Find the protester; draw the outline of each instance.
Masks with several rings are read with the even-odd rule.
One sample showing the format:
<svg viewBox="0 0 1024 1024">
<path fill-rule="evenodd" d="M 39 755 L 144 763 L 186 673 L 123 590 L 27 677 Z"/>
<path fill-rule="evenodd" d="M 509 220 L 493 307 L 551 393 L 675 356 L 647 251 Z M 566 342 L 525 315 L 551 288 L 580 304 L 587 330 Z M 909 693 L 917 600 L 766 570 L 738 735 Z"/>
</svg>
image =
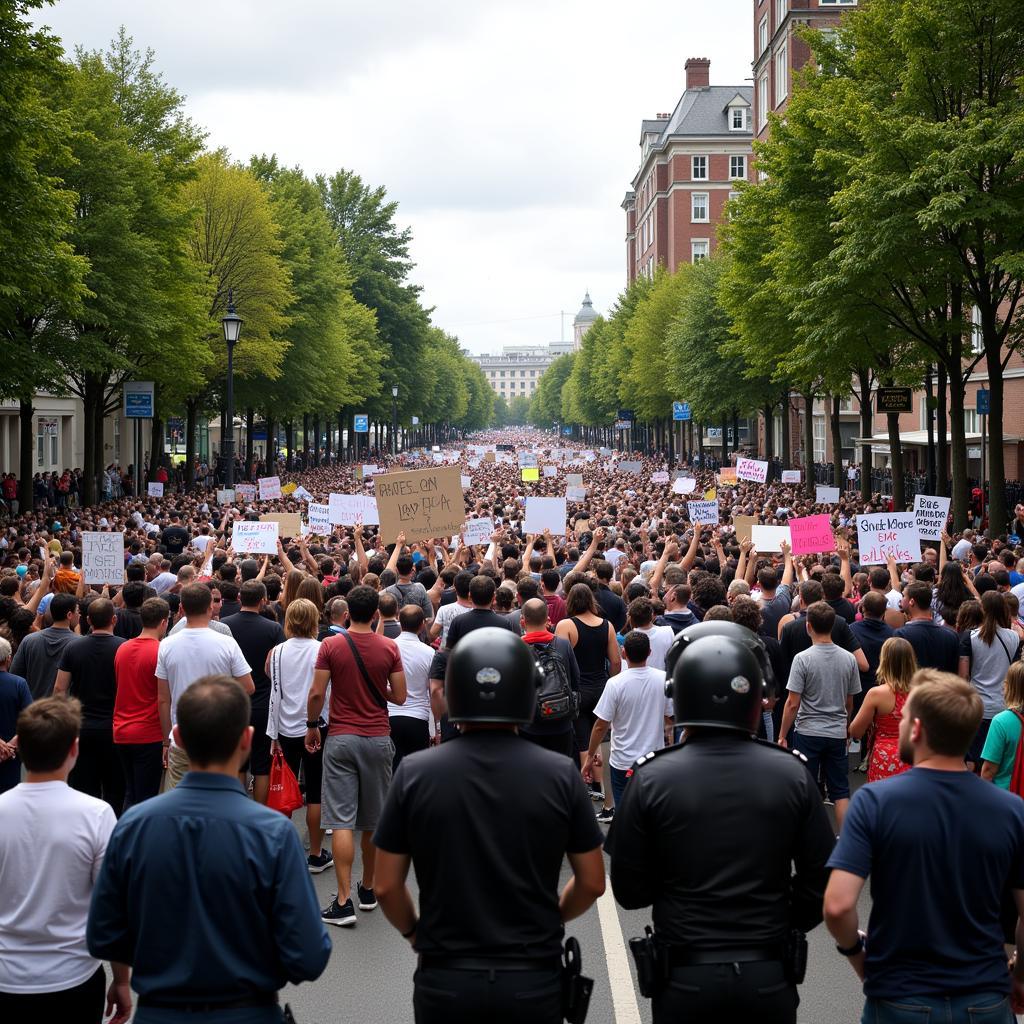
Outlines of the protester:
<svg viewBox="0 0 1024 1024">
<path fill-rule="evenodd" d="M 1007 670 L 1003 688 L 1004 710 L 995 715 L 989 728 L 981 755 L 981 777 L 1005 789 L 1012 789 L 1024 797 L 1024 776 L 1014 780 L 1015 767 L 1020 756 L 1020 746 L 1024 721 L 1024 662 L 1016 661 Z"/>
<path fill-rule="evenodd" d="M 9 670 L 12 658 L 10 642 L 0 637 L 0 793 L 6 792 L 19 784 L 21 763 L 17 755 L 17 721 L 20 714 L 32 701 L 27 683 L 22 677 L 12 674 Z"/>
</svg>

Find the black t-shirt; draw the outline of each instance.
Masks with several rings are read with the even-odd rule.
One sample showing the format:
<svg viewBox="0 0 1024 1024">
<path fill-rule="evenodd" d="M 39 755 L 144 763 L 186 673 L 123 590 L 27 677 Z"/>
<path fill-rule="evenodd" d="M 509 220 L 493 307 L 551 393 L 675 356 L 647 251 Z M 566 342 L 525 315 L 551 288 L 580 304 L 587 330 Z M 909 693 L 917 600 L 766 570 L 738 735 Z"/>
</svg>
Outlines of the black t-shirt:
<svg viewBox="0 0 1024 1024">
<path fill-rule="evenodd" d="M 449 627 L 447 637 L 447 647 L 452 650 L 460 638 L 477 629 L 488 627 L 494 627 L 506 629 L 515 632 L 509 620 L 504 616 L 489 609 L 474 608 L 453 619 Z"/>
<path fill-rule="evenodd" d="M 229 601 L 227 600 L 222 600 L 220 615 L 221 621 L 240 612 L 241 608 L 240 601 L 236 600 Z"/>
<path fill-rule="evenodd" d="M 847 624 L 852 624 L 856 619 L 856 612 L 851 602 L 842 596 L 841 598 L 826 602 L 835 610 L 837 616 L 845 620 Z"/>
<path fill-rule="evenodd" d="M 613 592 L 605 585 L 600 585 L 596 597 L 602 615 L 611 621 L 617 633 L 621 633 L 627 618 L 627 607 L 623 599 Z"/>
<path fill-rule="evenodd" d="M 557 956 L 564 931 L 558 910 L 558 883 L 564 853 L 584 853 L 601 846 L 602 835 L 579 771 L 571 760 L 507 732 L 468 733 L 438 748 L 405 757 L 394 777 L 373 840 L 382 850 L 412 856 L 420 892 L 420 917 L 414 949 L 420 954 L 506 957 Z M 438 834 L 447 837 L 445 844 L 437 844 Z"/>
<path fill-rule="evenodd" d="M 82 732 L 101 731 L 111 732 L 116 688 L 114 661 L 117 650 L 122 643 L 126 642 L 124 638 L 104 633 L 91 633 L 67 643 L 61 655 L 60 670 L 71 674 L 69 695 L 78 699 L 82 705 Z"/>
<path fill-rule="evenodd" d="M 961 643 L 956 633 L 946 627 L 937 625 L 933 620 L 920 619 L 911 621 L 895 631 L 895 636 L 906 639 L 913 647 L 919 668 L 933 668 L 954 674 L 958 673 Z"/>
<path fill-rule="evenodd" d="M 190 542 L 190 536 L 187 530 L 179 525 L 173 525 L 164 529 L 162 535 L 162 541 L 168 554 L 176 555 L 181 554 L 183 550 Z"/>
<path fill-rule="evenodd" d="M 265 711 L 269 704 L 270 681 L 265 671 L 266 658 L 271 649 L 285 640 L 284 631 L 280 625 L 265 618 L 258 613 L 245 611 L 221 620 L 230 630 L 250 667 L 255 689 L 251 697 L 253 711 Z"/>
<path fill-rule="evenodd" d="M 143 629 L 140 611 L 135 608 L 121 607 L 116 614 L 117 620 L 114 627 L 114 635 L 125 639 L 132 639 L 140 635 Z"/>
</svg>

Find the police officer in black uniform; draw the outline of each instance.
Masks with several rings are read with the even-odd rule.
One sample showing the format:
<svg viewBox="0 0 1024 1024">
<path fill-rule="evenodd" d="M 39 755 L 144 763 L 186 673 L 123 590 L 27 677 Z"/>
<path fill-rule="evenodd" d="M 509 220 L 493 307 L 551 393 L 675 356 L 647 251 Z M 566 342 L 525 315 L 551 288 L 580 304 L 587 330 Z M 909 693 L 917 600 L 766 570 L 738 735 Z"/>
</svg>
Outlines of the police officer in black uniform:
<svg viewBox="0 0 1024 1024">
<path fill-rule="evenodd" d="M 562 957 L 563 923 L 585 912 L 605 889 L 601 834 L 577 766 L 571 760 L 519 738 L 516 728 L 533 720 L 539 682 L 531 650 L 511 631 L 486 626 L 465 636 L 450 654 L 444 682 L 449 720 L 460 725 L 461 735 L 455 740 L 405 758 L 396 772 L 373 840 L 378 849 L 374 890 L 386 916 L 420 956 L 413 993 L 416 1024 L 523 1024 L 559 1024 L 566 1012 L 562 981 L 570 988 Z M 406 883 L 410 863 L 415 866 L 420 895 L 418 913 Z M 558 894 L 559 873 L 566 854 L 574 875 Z"/>
<path fill-rule="evenodd" d="M 687 728 L 683 743 L 645 756 L 635 765 L 606 842 L 613 893 L 627 910 L 651 905 L 655 935 L 631 941 L 643 994 L 652 996 L 654 1024 L 755 1021 L 759 1024 L 794 1024 L 799 1000 L 797 991 L 806 963 L 806 932 L 821 922 L 827 863 L 835 838 L 814 779 L 799 756 L 756 738 L 768 661 L 759 637 L 744 627 L 724 621 L 696 625 L 678 634 L 671 656 L 677 657 L 669 686 L 674 698 L 676 721 Z"/>
</svg>

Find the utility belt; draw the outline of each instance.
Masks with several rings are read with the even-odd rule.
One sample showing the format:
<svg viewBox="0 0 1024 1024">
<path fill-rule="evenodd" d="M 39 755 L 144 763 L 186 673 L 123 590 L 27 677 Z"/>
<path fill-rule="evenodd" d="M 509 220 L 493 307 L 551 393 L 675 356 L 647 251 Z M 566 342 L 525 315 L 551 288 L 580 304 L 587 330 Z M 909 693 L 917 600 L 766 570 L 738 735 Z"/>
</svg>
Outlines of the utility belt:
<svg viewBox="0 0 1024 1024">
<path fill-rule="evenodd" d="M 562 1015 L 567 1024 L 583 1024 L 587 1014 L 593 986 L 593 980 L 582 975 L 582 963 L 579 943 L 573 936 L 566 940 L 562 955 L 527 958 L 472 957 L 438 955 L 420 955 L 419 967 L 424 970 L 437 969 L 443 970 L 499 972 L 508 971 L 560 971 L 562 990 Z"/>
<path fill-rule="evenodd" d="M 186 1002 L 141 995 L 138 999 L 139 1008 L 169 1009 L 188 1014 L 206 1014 L 235 1009 L 266 1007 L 278 1005 L 278 992 L 268 992 L 256 993 L 230 1001 Z"/>
<path fill-rule="evenodd" d="M 635 961 L 639 991 L 643 997 L 649 998 L 660 992 L 670 977 L 673 969 L 680 967 L 729 963 L 777 962 L 782 964 L 787 981 L 795 986 L 802 983 L 806 974 L 808 946 L 805 933 L 792 929 L 784 941 L 773 945 L 744 947 L 718 950 L 705 950 L 673 945 L 660 941 L 648 925 L 644 936 L 631 938 L 628 945 Z"/>
</svg>

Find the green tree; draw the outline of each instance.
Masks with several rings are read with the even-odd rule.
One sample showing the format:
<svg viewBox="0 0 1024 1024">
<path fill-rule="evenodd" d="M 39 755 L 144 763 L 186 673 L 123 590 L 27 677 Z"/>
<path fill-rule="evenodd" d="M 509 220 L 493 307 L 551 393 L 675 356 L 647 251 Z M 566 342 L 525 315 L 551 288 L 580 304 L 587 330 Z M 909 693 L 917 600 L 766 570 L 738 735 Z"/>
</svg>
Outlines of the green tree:
<svg viewBox="0 0 1024 1024">
<path fill-rule="evenodd" d="M 577 353 L 569 353 L 558 357 L 547 368 L 538 380 L 536 390 L 531 401 L 529 417 L 531 423 L 538 427 L 549 429 L 553 423 L 562 420 L 562 394 L 563 388 L 573 369 Z"/>
</svg>

